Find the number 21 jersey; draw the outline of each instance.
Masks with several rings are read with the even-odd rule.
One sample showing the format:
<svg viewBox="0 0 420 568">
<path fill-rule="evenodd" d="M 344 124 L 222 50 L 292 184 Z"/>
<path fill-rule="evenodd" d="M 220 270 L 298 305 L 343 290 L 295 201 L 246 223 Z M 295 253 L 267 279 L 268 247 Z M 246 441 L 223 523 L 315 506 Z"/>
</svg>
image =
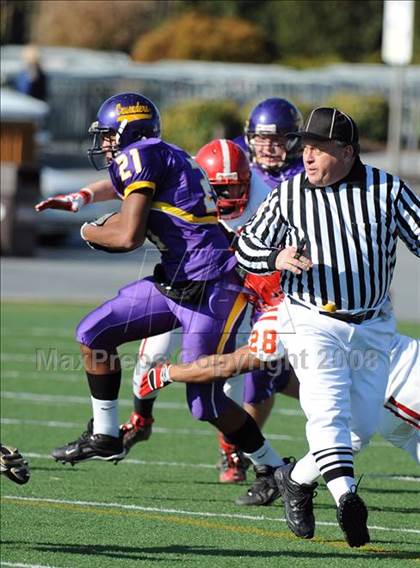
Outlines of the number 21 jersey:
<svg viewBox="0 0 420 568">
<path fill-rule="evenodd" d="M 160 251 L 162 264 L 169 281 L 183 281 L 212 280 L 220 277 L 235 266 L 236 260 L 230 251 L 228 242 L 217 222 L 215 202 L 210 184 L 202 170 L 186 152 L 179 148 L 156 138 L 140 140 L 127 147 L 115 157 L 109 169 L 112 182 L 119 197 L 125 200 L 131 193 L 141 190 L 147 190 L 153 193 L 153 200 L 147 224 L 147 237 Z"/>
</svg>

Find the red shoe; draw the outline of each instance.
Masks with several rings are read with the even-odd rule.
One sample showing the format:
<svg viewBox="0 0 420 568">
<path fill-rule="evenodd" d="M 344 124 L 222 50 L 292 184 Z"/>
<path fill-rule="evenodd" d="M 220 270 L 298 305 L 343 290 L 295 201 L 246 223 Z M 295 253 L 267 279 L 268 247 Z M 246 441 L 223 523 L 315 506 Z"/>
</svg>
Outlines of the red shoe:
<svg viewBox="0 0 420 568">
<path fill-rule="evenodd" d="M 154 417 L 145 418 L 138 413 L 134 412 L 130 415 L 129 421 L 121 425 L 119 430 L 123 432 L 123 443 L 124 449 L 128 452 L 136 443 L 149 440 L 152 433 L 152 425 L 154 421 Z"/>
<path fill-rule="evenodd" d="M 238 448 L 226 441 L 222 433 L 218 432 L 218 438 L 219 448 L 221 456 L 221 460 L 218 466 L 220 471 L 219 476 L 219 482 L 224 483 L 238 483 L 246 481 L 246 471 L 249 466 L 249 462 Z"/>
</svg>

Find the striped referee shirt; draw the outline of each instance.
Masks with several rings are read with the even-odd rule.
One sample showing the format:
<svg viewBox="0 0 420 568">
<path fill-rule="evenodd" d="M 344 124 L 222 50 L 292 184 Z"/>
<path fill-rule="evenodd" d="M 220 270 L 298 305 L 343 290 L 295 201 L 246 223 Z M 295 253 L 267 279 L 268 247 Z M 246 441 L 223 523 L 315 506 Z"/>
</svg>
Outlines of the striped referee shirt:
<svg viewBox="0 0 420 568">
<path fill-rule="evenodd" d="M 396 260 L 397 237 L 400 237 L 415 255 L 420 256 L 420 200 L 399 178 L 379 169 L 364 164 L 357 158 L 349 174 L 339 182 L 325 187 L 316 187 L 310 183 L 303 172 L 282 183 L 270 193 L 255 215 L 245 226 L 237 242 L 237 257 L 241 266 L 249 272 L 262 274 L 275 271 L 275 260 L 281 248 L 298 245 L 302 238 L 306 240 L 306 256 L 312 260 L 313 266 L 309 271 L 296 275 L 286 269 L 282 273 L 282 286 L 285 293 L 304 303 L 311 304 L 320 308 L 327 303 L 334 303 L 337 310 L 355 313 L 378 307 L 387 299 Z"/>
</svg>

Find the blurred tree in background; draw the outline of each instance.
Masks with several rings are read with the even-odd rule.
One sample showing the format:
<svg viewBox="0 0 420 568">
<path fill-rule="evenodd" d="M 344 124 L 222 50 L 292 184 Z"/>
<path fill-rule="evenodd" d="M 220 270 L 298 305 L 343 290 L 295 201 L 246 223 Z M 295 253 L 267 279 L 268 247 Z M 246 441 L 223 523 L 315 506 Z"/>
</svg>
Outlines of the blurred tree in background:
<svg viewBox="0 0 420 568">
<path fill-rule="evenodd" d="M 263 33 L 253 24 L 243 19 L 226 16 L 216 18 L 208 15 L 192 11 L 184 14 L 177 18 L 164 23 L 154 30 L 142 36 L 135 45 L 132 54 L 133 60 L 146 61 L 153 61 L 161 59 L 185 59 L 215 61 L 242 62 L 264 62 L 268 59 L 265 39 Z"/>
<path fill-rule="evenodd" d="M 184 4 L 193 6 L 204 13 L 228 14 L 247 19 L 255 23 L 265 34 L 269 47 L 269 61 L 300 66 L 310 65 L 313 60 L 318 63 L 334 61 L 361 61 L 366 59 L 379 61 L 381 42 L 383 0 L 365 0 L 361 3 L 350 0 L 268 0 L 264 1 L 246 0 L 238 0 L 234 2 L 215 2 L 211 0 L 184 0 Z"/>
<path fill-rule="evenodd" d="M 328 61 L 360 61 L 367 57 L 379 59 L 382 23 L 382 0 L 365 0 L 361 3 L 350 0 L 301 0 L 297 2 L 288 0 L 278 2 L 268 2 L 269 8 L 264 11 L 261 22 L 275 45 L 275 59 L 283 63 L 296 64 L 308 62 L 312 59 L 316 61 L 324 59 Z"/>
<path fill-rule="evenodd" d="M 125 0 L 38 0 L 2 0 L 1 44 L 35 41 L 42 45 L 67 45 L 99 49 L 122 50 L 133 53 L 138 60 L 153 60 L 162 57 L 201 59 L 224 61 L 271 62 L 293 65 L 299 67 L 319 65 L 335 61 L 368 62 L 380 61 L 383 0 L 365 0 L 361 3 L 350 0 Z M 420 63 L 420 2 L 416 2 L 413 63 Z"/>
<path fill-rule="evenodd" d="M 250 112 L 261 99 L 250 101 L 241 107 L 237 102 L 229 100 L 201 100 L 195 99 L 173 105 L 165 109 L 162 114 L 162 123 L 163 139 L 180 146 L 193 154 L 203 145 L 214 138 L 225 137 L 232 139 L 243 133 L 244 126 Z M 339 92 L 332 97 L 319 101 L 318 106 L 333 106 L 344 109 L 354 118 L 358 125 L 362 150 L 367 151 L 377 149 L 386 140 L 388 119 L 388 101 L 380 95 L 362 96 L 353 93 Z M 310 103 L 295 99 L 291 101 L 301 112 L 305 119 L 313 108 Z"/>
<path fill-rule="evenodd" d="M 37 3 L 38 14 L 33 27 L 32 40 L 41 45 L 53 45 L 129 51 L 138 35 L 145 32 L 156 23 L 168 3 L 161 0 L 151 0 L 139 2 L 128 0 L 108 0 L 104 2 L 81 0 L 70 2 L 66 0 L 43 0 Z"/>
<path fill-rule="evenodd" d="M 337 93 L 323 102 L 323 106 L 333 106 L 345 110 L 357 122 L 362 147 L 366 147 L 366 140 L 378 143 L 385 142 L 387 138 L 388 116 L 388 100 L 378 95 L 362 96 L 352 93 L 341 93 Z"/>
<path fill-rule="evenodd" d="M 1 0 L 0 36 L 1 44 L 6 44 L 10 43 L 21 44 L 26 43 L 30 41 L 32 24 L 36 12 L 34 2 L 27 0 Z"/>
<path fill-rule="evenodd" d="M 199 148 L 211 140 L 219 137 L 234 138 L 243 132 L 243 122 L 238 105 L 234 101 L 214 100 L 190 100 L 165 109 L 162 114 L 162 121 L 163 139 L 178 145 L 194 155 Z"/>
</svg>

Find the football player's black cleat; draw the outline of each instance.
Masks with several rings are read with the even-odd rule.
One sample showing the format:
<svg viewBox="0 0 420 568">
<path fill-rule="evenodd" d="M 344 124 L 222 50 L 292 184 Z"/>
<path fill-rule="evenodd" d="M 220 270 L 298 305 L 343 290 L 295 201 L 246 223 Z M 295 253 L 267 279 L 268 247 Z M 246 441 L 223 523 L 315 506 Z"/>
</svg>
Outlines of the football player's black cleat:
<svg viewBox="0 0 420 568">
<path fill-rule="evenodd" d="M 30 475 L 29 467 L 27 462 L 20 453 L 18 449 L 1 445 L 0 446 L 0 471 L 12 481 L 18 484 L 24 484 L 29 481 Z"/>
<path fill-rule="evenodd" d="M 318 484 L 314 483 L 310 485 L 296 483 L 291 479 L 290 475 L 295 463 L 293 462 L 276 469 L 274 476 L 278 486 L 279 491 L 283 499 L 285 507 L 285 515 L 288 527 L 297 536 L 301 538 L 311 539 L 314 535 L 315 529 L 315 520 L 313 512 L 313 500 L 315 489 Z"/>
<path fill-rule="evenodd" d="M 93 434 L 93 418 L 88 423 L 86 431 L 76 440 L 62 447 L 54 449 L 51 456 L 57 461 L 64 463 L 69 463 L 72 465 L 79 462 L 94 459 L 98 459 L 108 461 L 113 461 L 116 463 L 124 458 L 126 454 L 121 435 L 118 438 L 102 434 Z"/>
<path fill-rule="evenodd" d="M 256 479 L 253 484 L 244 495 L 239 497 L 234 501 L 238 505 L 248 505 L 263 506 L 270 505 L 275 500 L 280 497 L 280 492 L 274 477 L 275 468 L 267 465 L 259 465 L 253 467 L 256 475 Z"/>
<path fill-rule="evenodd" d="M 362 499 L 357 494 L 355 489 L 351 490 L 340 497 L 337 509 L 337 520 L 343 532 L 350 547 L 360 547 L 370 542 L 370 538 L 367 526 L 368 511 Z"/>
</svg>

